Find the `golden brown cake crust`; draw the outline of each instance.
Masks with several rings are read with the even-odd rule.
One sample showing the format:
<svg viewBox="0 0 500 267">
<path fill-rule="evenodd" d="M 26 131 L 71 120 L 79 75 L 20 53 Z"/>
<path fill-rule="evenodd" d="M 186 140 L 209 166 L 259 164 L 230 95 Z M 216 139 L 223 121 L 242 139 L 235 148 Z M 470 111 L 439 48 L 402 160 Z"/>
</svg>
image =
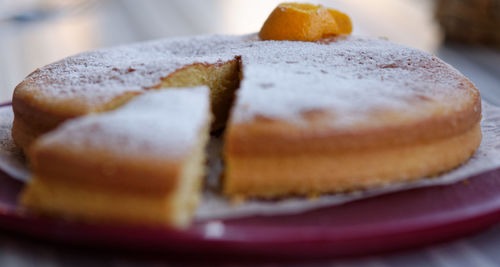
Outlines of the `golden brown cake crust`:
<svg viewBox="0 0 500 267">
<path fill-rule="evenodd" d="M 240 85 L 230 112 L 225 135 L 224 157 L 227 166 L 224 190 L 227 194 L 270 197 L 319 191 L 316 186 L 322 185 L 321 192 L 337 192 L 428 176 L 456 166 L 465 161 L 479 145 L 481 134 L 478 126 L 481 116 L 481 102 L 478 90 L 459 72 L 434 56 L 382 40 L 351 36 L 321 40 L 316 42 L 262 41 L 255 35 L 242 36 L 210 36 L 170 39 L 89 52 L 71 57 L 42 68 L 32 74 L 16 88 L 13 101 L 15 115 L 13 136 L 17 144 L 26 149 L 33 139 L 66 119 L 96 111 L 111 109 L 137 94 L 158 86 L 182 86 L 183 74 L 197 73 L 196 65 L 202 72 L 236 62 L 240 65 L 226 76 L 233 80 L 239 70 Z M 354 175 L 363 163 L 356 167 L 356 154 L 377 166 L 371 171 L 382 174 L 376 177 Z M 334 166 L 339 162 L 344 162 L 347 170 L 353 173 L 353 177 L 336 176 Z M 293 180 L 279 191 L 267 186 L 272 183 L 286 183 Z M 420 159 L 441 163 L 418 165 Z M 168 82 L 175 75 L 181 83 Z M 392 158 L 400 160 L 399 164 L 391 165 Z M 151 183 L 161 188 L 169 185 Z M 401 160 L 393 155 L 408 157 Z M 334 182 L 348 180 L 348 184 Z M 463 147 L 456 147 L 460 142 L 464 143 Z"/>
<path fill-rule="evenodd" d="M 469 82 L 464 79 L 464 83 L 471 93 L 467 103 L 462 106 L 460 110 L 456 110 L 439 113 L 427 118 L 408 118 L 407 122 L 404 118 L 399 118 L 400 122 L 396 125 L 389 125 L 385 127 L 368 125 L 359 125 L 346 130 L 328 127 L 329 114 L 319 112 L 313 115 L 305 115 L 308 122 L 307 127 L 298 127 L 285 121 L 258 117 L 249 122 L 230 125 L 225 143 L 228 157 L 235 155 L 241 156 L 250 155 L 295 155 L 311 153 L 327 154 L 332 153 L 341 153 L 345 151 L 351 151 L 381 148 L 409 144 L 432 142 L 436 140 L 448 138 L 465 132 L 474 127 L 481 120 L 481 100 L 477 89 Z M 385 115 L 389 116 L 392 114 L 377 114 L 374 121 Z"/>
<path fill-rule="evenodd" d="M 256 157 L 248 156 L 226 156 L 226 177 L 230 177 L 225 182 L 225 193 L 232 196 L 255 197 L 267 197 L 272 198 L 287 195 L 312 195 L 341 192 L 370 188 L 400 182 L 409 181 L 427 176 L 432 176 L 458 166 L 472 155 L 481 142 L 481 130 L 478 123 L 464 133 L 446 138 L 430 141 L 368 149 L 361 149 L 353 151 L 316 153 L 309 151 L 298 154 L 267 154 Z"/>
<path fill-rule="evenodd" d="M 149 157 L 145 155 L 126 159 L 118 157 L 105 146 L 100 152 L 95 149 L 72 151 L 67 149 L 64 145 L 56 146 L 39 145 L 35 144 L 30 150 L 31 152 L 28 156 L 31 161 L 32 168 L 37 175 L 42 181 L 49 181 L 53 180 L 60 181 L 77 186 L 84 185 L 92 189 L 106 188 L 107 190 L 121 192 L 133 192 L 146 195 L 163 194 L 173 191 L 177 187 L 180 169 L 182 162 L 169 161 L 155 157 Z M 70 168 L 65 168 L 60 166 L 70 166 Z"/>
<path fill-rule="evenodd" d="M 126 192 L 112 191 L 86 187 L 69 183 L 53 181 L 47 181 L 38 177 L 33 177 L 35 178 L 25 190 L 20 201 L 24 208 L 28 209 L 32 212 L 50 216 L 61 216 L 68 219 L 86 221 L 93 223 L 97 222 L 139 224 L 144 224 L 163 225 L 168 224 L 179 227 L 185 227 L 187 223 L 179 224 L 175 223 L 173 202 L 170 195 L 152 194 L 131 194 Z"/>
</svg>

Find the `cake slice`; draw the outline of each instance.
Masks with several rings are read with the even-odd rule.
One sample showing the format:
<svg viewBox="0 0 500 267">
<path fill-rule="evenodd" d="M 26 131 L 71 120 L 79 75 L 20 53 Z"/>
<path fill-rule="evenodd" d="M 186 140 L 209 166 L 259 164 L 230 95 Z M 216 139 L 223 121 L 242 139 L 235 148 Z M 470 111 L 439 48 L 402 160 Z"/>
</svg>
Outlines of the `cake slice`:
<svg viewBox="0 0 500 267">
<path fill-rule="evenodd" d="M 113 221 L 147 224 L 163 224 L 179 227 L 187 226 L 200 196 L 201 179 L 204 174 L 205 146 L 208 140 L 211 118 L 208 87 L 197 87 L 195 88 L 171 89 L 144 93 L 114 111 L 91 115 L 66 122 L 55 130 L 39 138 L 30 149 L 28 155 L 33 171 L 33 178 L 22 194 L 21 203 L 25 208 L 39 213 L 100 222 Z"/>
</svg>

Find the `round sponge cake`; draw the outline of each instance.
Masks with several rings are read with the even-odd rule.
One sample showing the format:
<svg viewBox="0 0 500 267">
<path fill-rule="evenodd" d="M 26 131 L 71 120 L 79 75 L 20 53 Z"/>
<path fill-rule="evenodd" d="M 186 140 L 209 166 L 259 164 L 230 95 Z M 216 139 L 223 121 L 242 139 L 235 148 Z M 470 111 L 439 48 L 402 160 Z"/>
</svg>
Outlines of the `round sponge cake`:
<svg viewBox="0 0 500 267">
<path fill-rule="evenodd" d="M 324 39 L 316 42 L 262 41 L 255 35 L 240 36 L 204 36 L 161 40 L 88 52 L 64 59 L 37 70 L 26 78 L 16 89 L 13 98 L 14 119 L 13 138 L 20 147 L 27 150 L 35 139 L 58 126 L 62 121 L 92 113 L 116 109 L 143 91 L 169 88 L 208 85 L 211 89 L 211 106 L 219 128 L 226 122 L 224 157 L 226 167 L 223 191 L 230 196 L 277 197 L 294 194 L 304 195 L 352 190 L 431 176 L 458 166 L 472 155 L 480 142 L 481 101 L 479 93 L 472 83 L 456 70 L 436 57 L 420 51 L 381 40 L 353 36 Z"/>
</svg>

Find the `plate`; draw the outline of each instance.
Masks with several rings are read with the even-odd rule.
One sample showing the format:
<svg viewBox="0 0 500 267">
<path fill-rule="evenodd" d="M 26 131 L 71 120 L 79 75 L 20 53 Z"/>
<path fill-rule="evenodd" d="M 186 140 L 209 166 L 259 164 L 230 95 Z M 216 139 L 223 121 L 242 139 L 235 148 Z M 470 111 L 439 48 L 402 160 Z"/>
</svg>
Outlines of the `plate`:
<svg viewBox="0 0 500 267">
<path fill-rule="evenodd" d="M 150 253 L 201 258 L 244 259 L 271 259 L 276 260 L 328 258 L 365 255 L 427 245 L 452 239 L 476 232 L 500 221 L 500 168 L 499 168 L 451 185 L 429 187 L 398 192 L 351 202 L 343 205 L 324 208 L 292 215 L 257 216 L 234 219 L 195 221 L 190 228 L 181 231 L 163 227 L 130 226 L 111 224 L 90 224 L 54 218 L 39 217 L 22 212 L 17 202 L 23 183 L 0 171 L 0 228 L 57 244 L 68 244 L 117 251 L 132 251 L 136 253 Z"/>
<path fill-rule="evenodd" d="M 330 258 L 348 256 L 356 256 L 426 245 L 451 239 L 483 229 L 500 221 L 500 169 L 469 178 L 466 182 L 460 182 L 452 185 L 424 188 L 394 193 L 353 202 L 339 206 L 320 209 L 294 215 L 255 217 L 214 221 L 197 221 L 188 229 L 180 231 L 162 227 L 148 227 L 98 224 L 86 224 L 57 219 L 32 216 L 21 212 L 17 203 L 18 196 L 23 186 L 22 182 L 13 179 L 0 172 L 0 227 L 12 231 L 33 237 L 65 244 L 73 244 L 118 250 L 132 250 L 138 252 L 174 254 L 186 254 L 211 257 L 237 258 L 248 257 L 282 259 L 309 258 Z"/>
</svg>

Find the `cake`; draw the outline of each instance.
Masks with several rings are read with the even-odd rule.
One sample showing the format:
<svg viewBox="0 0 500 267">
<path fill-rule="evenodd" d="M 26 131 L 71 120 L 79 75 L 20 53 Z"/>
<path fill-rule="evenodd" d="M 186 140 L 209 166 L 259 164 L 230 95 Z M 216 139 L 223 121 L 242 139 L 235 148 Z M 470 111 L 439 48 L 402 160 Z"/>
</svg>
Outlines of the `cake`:
<svg viewBox="0 0 500 267">
<path fill-rule="evenodd" d="M 199 199 L 204 169 L 205 153 L 204 148 L 208 140 L 210 123 L 208 88 L 184 88 L 180 90 L 167 90 L 144 93 L 115 111 L 81 117 L 64 123 L 55 130 L 37 139 L 31 148 L 30 158 L 34 175 L 22 195 L 21 204 L 32 211 L 50 215 L 65 215 L 70 214 L 72 218 L 92 221 L 164 224 L 180 227 L 187 226 Z"/>
<path fill-rule="evenodd" d="M 130 114 L 135 101 L 143 97 L 153 98 L 155 91 L 165 92 L 161 101 L 168 103 L 168 91 L 181 92 L 186 87 L 206 85 L 210 88 L 211 110 L 215 117 L 211 130 L 225 129 L 223 156 L 225 165 L 222 193 L 231 198 L 278 198 L 294 195 L 305 196 L 370 188 L 432 176 L 460 165 L 472 155 L 481 142 L 481 102 L 479 92 L 470 81 L 455 69 L 433 55 L 384 40 L 344 35 L 332 36 L 326 35 L 313 42 L 263 40 L 256 34 L 240 36 L 210 35 L 159 40 L 87 52 L 67 58 L 36 70 L 17 86 L 13 98 L 14 121 L 12 132 L 16 144 L 25 150 L 34 166 L 34 182 L 28 186 L 23 203 L 27 208 L 42 200 L 28 197 L 38 187 L 43 187 L 38 181 L 60 180 L 70 193 L 72 180 L 84 183 L 95 181 L 103 188 L 122 190 L 121 176 L 112 174 L 108 184 L 89 168 L 77 172 L 73 169 L 87 160 L 89 154 L 72 148 L 75 141 L 69 128 L 85 125 L 84 121 L 112 117 L 123 109 Z M 62 165 L 44 155 L 43 151 L 60 151 L 73 155 Z M 98 148 L 118 156 L 107 160 L 120 162 L 120 147 L 102 142 Z M 125 179 L 130 185 L 153 186 L 155 181 Z M 139 159 L 148 155 L 138 147 L 131 157 Z M 51 203 L 40 204 L 39 212 L 51 212 Z M 89 138 L 101 139 L 99 132 L 88 132 Z M 204 136 L 193 137 L 192 141 L 208 139 L 208 129 Z M 82 212 L 93 212 L 97 207 L 82 207 Z M 154 171 L 144 167 L 144 174 L 155 176 Z M 191 105 L 182 108 L 182 112 L 200 107 Z M 197 149 L 203 150 L 204 142 L 197 142 Z M 174 111 L 163 116 L 177 116 Z M 166 149 L 166 155 L 176 152 Z"/>
</svg>

